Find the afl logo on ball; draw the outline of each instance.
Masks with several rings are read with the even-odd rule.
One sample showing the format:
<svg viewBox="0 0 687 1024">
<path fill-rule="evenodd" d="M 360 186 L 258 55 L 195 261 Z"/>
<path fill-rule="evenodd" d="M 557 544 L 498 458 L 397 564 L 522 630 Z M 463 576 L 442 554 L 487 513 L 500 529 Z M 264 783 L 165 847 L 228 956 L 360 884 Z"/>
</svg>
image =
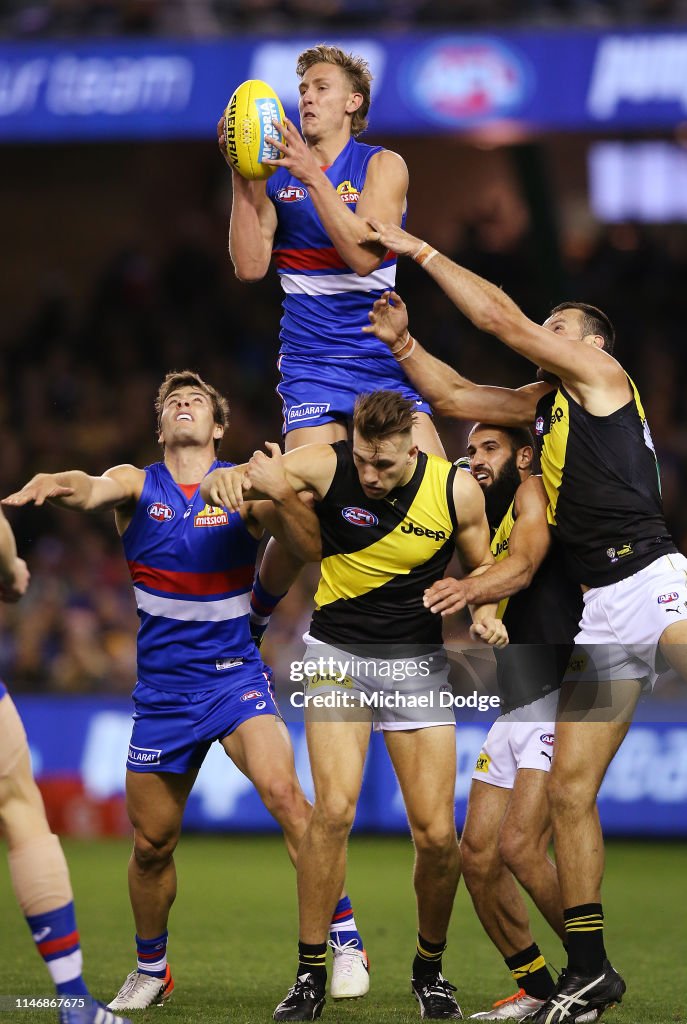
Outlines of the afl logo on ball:
<svg viewBox="0 0 687 1024">
<path fill-rule="evenodd" d="M 297 186 L 285 186 L 276 193 L 276 198 L 278 201 L 287 203 L 298 202 L 305 200 L 307 196 L 307 192 L 303 187 Z"/>
<path fill-rule="evenodd" d="M 175 516 L 175 510 L 165 503 L 156 502 L 149 505 L 147 511 L 150 518 L 157 522 L 171 521 Z"/>
<path fill-rule="evenodd" d="M 375 526 L 379 523 L 377 516 L 365 509 L 358 507 L 349 506 L 342 510 L 342 515 L 344 519 L 352 525 L 356 526 L 365 527 Z"/>
</svg>

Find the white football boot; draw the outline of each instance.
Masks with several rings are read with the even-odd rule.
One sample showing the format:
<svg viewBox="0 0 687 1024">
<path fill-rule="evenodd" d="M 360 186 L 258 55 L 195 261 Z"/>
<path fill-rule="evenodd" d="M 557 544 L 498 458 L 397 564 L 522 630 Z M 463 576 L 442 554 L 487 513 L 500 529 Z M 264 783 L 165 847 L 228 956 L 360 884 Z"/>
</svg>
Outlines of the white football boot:
<svg viewBox="0 0 687 1024">
<path fill-rule="evenodd" d="M 117 1011 L 125 1011 L 143 1009 L 156 1005 L 161 1006 L 171 995 L 174 989 L 174 984 L 168 964 L 164 978 L 159 978 L 136 971 L 130 973 L 117 994 L 108 1005 L 109 1009 Z"/>
<path fill-rule="evenodd" d="M 517 993 L 505 999 L 495 1002 L 490 1010 L 479 1012 L 471 1015 L 469 1019 L 490 1020 L 521 1020 L 533 1014 L 543 1006 L 545 1001 L 534 997 L 527 994 L 524 989 L 520 989 Z M 589 1024 L 597 1020 L 598 1012 L 594 1010 L 579 1018 L 579 1024 Z"/>
<path fill-rule="evenodd" d="M 361 998 L 367 994 L 370 986 L 368 957 L 365 951 L 358 949 L 355 938 L 341 944 L 330 938 L 329 943 L 333 951 L 333 964 L 330 991 L 332 999 L 337 1000 Z"/>
</svg>

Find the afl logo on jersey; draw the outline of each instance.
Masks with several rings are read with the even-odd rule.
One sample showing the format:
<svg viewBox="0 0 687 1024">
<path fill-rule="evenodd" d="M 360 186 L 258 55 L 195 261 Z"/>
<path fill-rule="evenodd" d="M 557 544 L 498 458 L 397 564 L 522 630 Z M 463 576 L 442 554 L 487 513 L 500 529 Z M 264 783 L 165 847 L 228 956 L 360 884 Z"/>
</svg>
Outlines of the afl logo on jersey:
<svg viewBox="0 0 687 1024">
<path fill-rule="evenodd" d="M 150 518 L 157 522 L 162 522 L 171 521 L 175 516 L 175 510 L 168 505 L 160 502 L 154 502 L 148 506 L 147 512 Z"/>
<path fill-rule="evenodd" d="M 350 506 L 342 509 L 342 515 L 345 520 L 352 525 L 356 526 L 365 527 L 376 526 L 379 521 L 377 516 L 365 509 L 358 507 Z"/>
<path fill-rule="evenodd" d="M 540 416 L 535 419 L 535 433 L 541 436 L 544 432 L 544 428 L 545 422 L 544 417 Z"/>
<path fill-rule="evenodd" d="M 276 194 L 276 199 L 281 202 L 289 203 L 302 201 L 306 199 L 308 194 L 305 188 L 301 186 L 292 186 L 294 185 L 281 188 Z"/>
</svg>

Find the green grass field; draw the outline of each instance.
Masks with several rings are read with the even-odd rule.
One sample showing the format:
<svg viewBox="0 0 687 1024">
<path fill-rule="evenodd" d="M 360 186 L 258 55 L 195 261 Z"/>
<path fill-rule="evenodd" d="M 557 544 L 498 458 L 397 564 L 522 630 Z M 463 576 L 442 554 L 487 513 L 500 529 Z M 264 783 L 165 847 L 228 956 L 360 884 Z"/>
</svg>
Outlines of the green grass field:
<svg viewBox="0 0 687 1024">
<path fill-rule="evenodd" d="M 169 956 L 177 986 L 168 1006 L 135 1014 L 136 1020 L 166 1024 L 249 1024 L 270 1020 L 272 1011 L 294 979 L 297 926 L 294 876 L 280 840 L 273 837 L 186 837 L 177 854 L 179 893 L 171 918 Z M 687 993 L 687 870 L 684 844 L 609 844 L 605 889 L 608 949 L 629 985 L 623 1005 L 607 1013 L 608 1024 L 673 1024 L 686 1019 Z M 412 849 L 408 840 L 355 837 L 350 846 L 349 886 L 372 963 L 371 994 L 361 1002 L 326 1004 L 324 1020 L 369 1023 L 418 1021 L 419 1014 L 408 983 L 415 938 L 414 900 L 411 885 Z M 84 951 L 86 979 L 96 997 L 110 999 L 135 963 L 125 875 L 129 844 L 122 841 L 70 842 L 64 843 L 71 868 Z M 462 886 L 455 907 L 445 962 L 446 975 L 459 987 L 458 997 L 466 1016 L 511 993 L 513 986 L 499 956 L 483 934 Z M 51 995 L 52 986 L 14 903 L 6 870 L 0 874 L 0 995 Z M 533 932 L 551 963 L 560 967 L 562 949 L 543 921 L 536 916 Z M 31 1024 L 54 1019 L 54 1011 L 0 1012 L 0 1024 L 16 1021 Z"/>
</svg>

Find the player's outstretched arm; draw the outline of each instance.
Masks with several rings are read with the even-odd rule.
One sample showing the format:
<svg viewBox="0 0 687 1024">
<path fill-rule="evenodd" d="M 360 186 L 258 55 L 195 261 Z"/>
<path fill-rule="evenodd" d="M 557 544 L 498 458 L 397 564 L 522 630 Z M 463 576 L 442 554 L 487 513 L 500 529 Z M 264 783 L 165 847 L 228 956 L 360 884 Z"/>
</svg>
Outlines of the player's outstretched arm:
<svg viewBox="0 0 687 1024">
<path fill-rule="evenodd" d="M 491 334 L 535 364 L 556 375 L 566 384 L 590 388 L 619 388 L 627 392 L 625 373 L 615 359 L 600 348 L 557 338 L 555 333 L 530 320 L 509 296 L 495 285 L 457 264 L 422 240 L 408 234 L 393 224 L 386 224 L 371 216 L 368 221 L 372 229 L 368 237 L 388 246 L 400 255 L 411 256 L 437 282 L 454 304 L 479 329 Z"/>
<path fill-rule="evenodd" d="M 534 421 L 536 405 L 542 395 L 551 390 L 551 384 L 537 383 L 518 389 L 512 389 L 475 384 L 442 361 L 429 354 L 416 339 L 409 334 L 407 309 L 397 292 L 386 292 L 374 304 L 368 315 L 370 325 L 362 328 L 363 332 L 373 334 L 388 346 L 417 390 L 432 406 L 436 413 L 453 418 L 479 420 L 495 425 L 514 426 L 529 426 Z"/>
<path fill-rule="evenodd" d="M 516 515 L 515 524 L 509 538 L 508 556 L 488 567 L 484 572 L 458 580 L 448 577 L 438 581 L 425 592 L 424 603 L 432 612 L 444 615 L 450 614 L 469 604 L 482 604 L 490 602 L 497 602 L 526 588 L 541 565 L 549 549 L 551 541 L 547 518 L 548 500 L 540 477 L 532 476 L 520 485 L 516 493 L 514 510 Z"/>
<path fill-rule="evenodd" d="M 282 486 L 284 475 L 289 486 L 298 493 L 310 489 L 319 499 L 327 493 L 336 469 L 336 455 L 331 445 L 315 444 L 302 446 L 283 456 L 278 445 L 272 442 L 265 442 L 270 455 L 257 451 L 248 463 L 229 468 L 224 467 L 214 470 L 205 477 L 201 485 L 200 492 L 204 500 L 232 511 L 239 511 L 244 502 L 270 498 Z"/>
<path fill-rule="evenodd" d="M 321 560 L 321 538 L 319 521 L 312 508 L 312 495 L 305 492 L 297 493 L 288 480 L 284 466 L 284 459 L 278 445 L 268 442 L 266 446 L 270 453 L 269 457 L 258 451 L 249 462 L 246 475 L 251 484 L 251 488 L 270 495 L 270 501 L 253 501 L 247 508 L 247 522 L 255 521 L 261 529 L 267 529 L 285 550 L 296 557 L 300 563 Z M 288 587 L 277 588 L 271 592 L 280 593 Z"/>
<path fill-rule="evenodd" d="M 131 465 L 120 465 L 109 470 L 100 477 L 95 477 L 78 470 L 68 471 L 51 474 L 39 473 L 20 489 L 2 500 L 2 504 L 17 507 L 32 503 L 40 507 L 47 500 L 62 507 L 82 511 L 95 512 L 113 509 L 137 501 L 141 494 L 145 477 L 145 472 Z"/>
<path fill-rule="evenodd" d="M 0 600 L 7 602 L 16 602 L 22 597 L 26 590 L 29 582 L 29 573 L 25 561 L 18 557 L 14 535 L 9 523 L 0 508 Z"/>
</svg>

